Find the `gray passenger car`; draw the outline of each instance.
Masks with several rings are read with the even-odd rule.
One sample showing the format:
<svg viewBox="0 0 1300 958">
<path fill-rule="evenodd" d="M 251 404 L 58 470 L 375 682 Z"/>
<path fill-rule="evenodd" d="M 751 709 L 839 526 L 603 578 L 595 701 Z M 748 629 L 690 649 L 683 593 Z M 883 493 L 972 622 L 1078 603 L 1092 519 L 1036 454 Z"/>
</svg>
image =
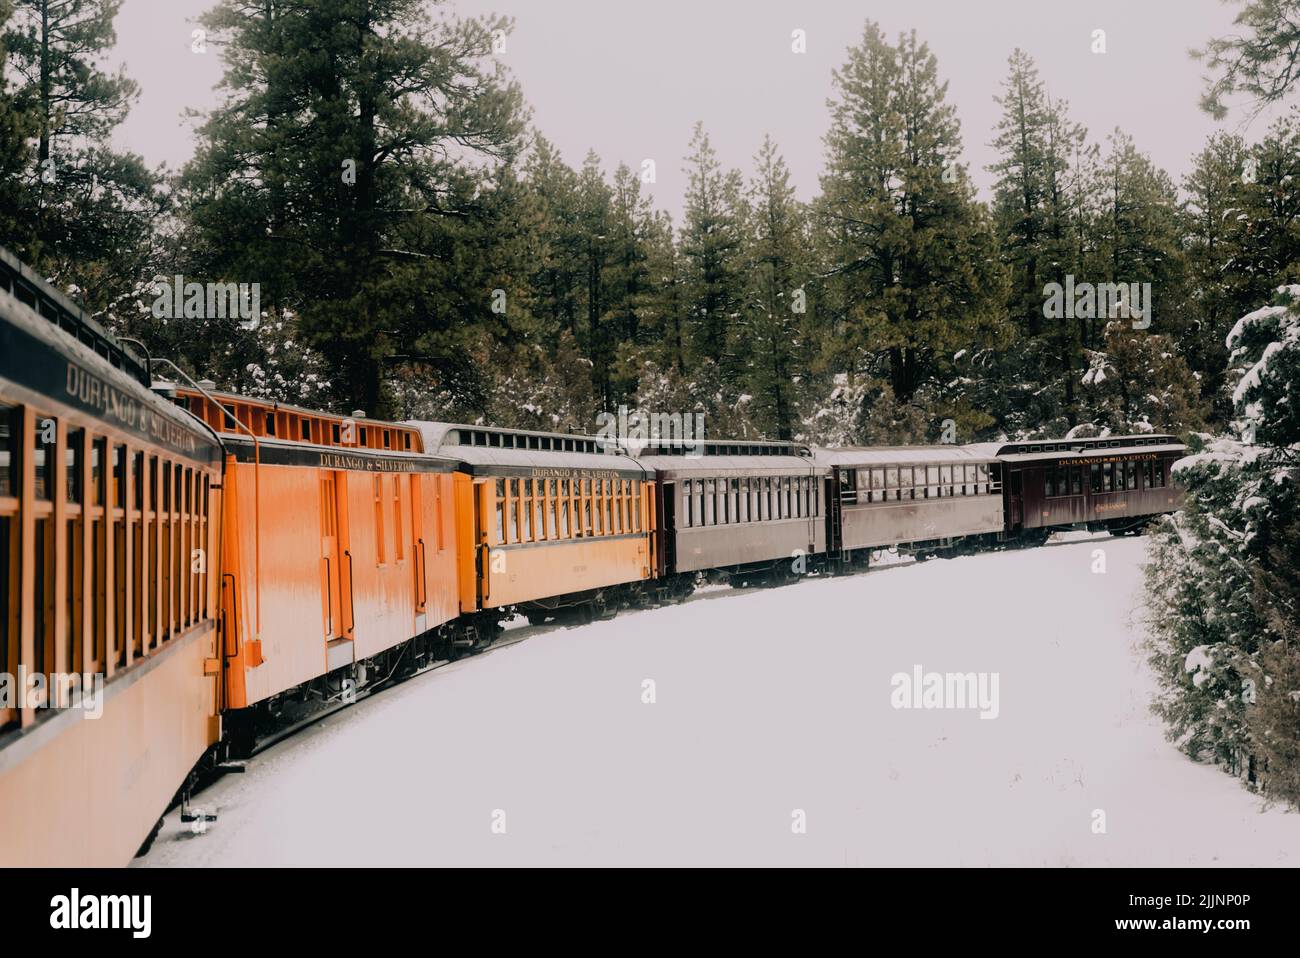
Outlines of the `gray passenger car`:
<svg viewBox="0 0 1300 958">
<path fill-rule="evenodd" d="M 829 474 L 830 557 L 851 559 L 858 550 L 899 547 L 906 551 L 923 553 L 944 550 L 965 537 L 1001 534 L 1004 527 L 1001 469 L 994 445 L 963 445 L 816 449 L 815 463 Z"/>
<path fill-rule="evenodd" d="M 637 456 L 644 465 L 655 470 L 664 547 L 660 552 L 660 576 L 714 569 L 736 572 L 767 568 L 778 574 L 802 557 L 825 552 L 827 531 L 825 492 L 826 469 L 815 462 L 808 446 L 778 442 L 702 442 L 694 456 L 679 448 L 647 448 Z"/>
</svg>

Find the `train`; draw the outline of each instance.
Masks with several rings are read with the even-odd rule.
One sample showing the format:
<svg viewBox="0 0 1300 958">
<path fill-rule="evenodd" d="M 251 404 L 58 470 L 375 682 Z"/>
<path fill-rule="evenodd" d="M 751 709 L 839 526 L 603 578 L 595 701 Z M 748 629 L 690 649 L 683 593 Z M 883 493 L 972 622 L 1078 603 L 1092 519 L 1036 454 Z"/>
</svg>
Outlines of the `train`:
<svg viewBox="0 0 1300 958">
<path fill-rule="evenodd" d="M 111 335 L 8 252 L 0 248 L 0 580 L 0 866 L 122 866 L 148 847 L 168 811 L 207 776 L 229 769 L 286 730 L 435 665 L 489 648 L 507 620 L 579 623 L 684 600 L 706 580 L 741 587 L 775 587 L 809 576 L 861 573 L 885 550 L 929 559 L 1042 544 L 1053 531 L 1084 528 L 1131 535 L 1181 503 L 1170 469 L 1186 447 L 1166 434 L 922 446 L 821 448 L 797 442 L 708 439 L 633 445 L 603 437 L 437 422 L 393 422 L 321 411 L 224 392 Z"/>
</svg>

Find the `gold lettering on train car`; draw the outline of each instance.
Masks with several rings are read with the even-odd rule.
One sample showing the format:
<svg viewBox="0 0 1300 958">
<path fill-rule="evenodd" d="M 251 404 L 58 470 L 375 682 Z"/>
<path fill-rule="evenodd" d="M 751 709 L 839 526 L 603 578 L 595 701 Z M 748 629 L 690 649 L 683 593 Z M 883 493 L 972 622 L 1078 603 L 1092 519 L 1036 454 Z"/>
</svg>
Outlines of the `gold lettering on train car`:
<svg viewBox="0 0 1300 958">
<path fill-rule="evenodd" d="M 533 467 L 531 473 L 534 478 L 576 478 L 613 479 L 618 477 L 617 471 L 611 470 L 572 468 L 542 467 Z"/>
<path fill-rule="evenodd" d="M 376 472 L 416 472 L 416 462 L 409 460 L 368 459 L 358 456 L 350 456 L 334 453 L 320 453 L 320 464 L 321 468 L 354 470 Z"/>
<path fill-rule="evenodd" d="M 1145 453 L 1143 454 L 1132 454 L 1117 456 L 1082 458 L 1060 460 L 1055 464 L 1066 466 L 1088 465 L 1094 463 L 1115 463 L 1127 461 L 1135 461 L 1154 460 L 1160 457 L 1154 453 Z"/>
</svg>

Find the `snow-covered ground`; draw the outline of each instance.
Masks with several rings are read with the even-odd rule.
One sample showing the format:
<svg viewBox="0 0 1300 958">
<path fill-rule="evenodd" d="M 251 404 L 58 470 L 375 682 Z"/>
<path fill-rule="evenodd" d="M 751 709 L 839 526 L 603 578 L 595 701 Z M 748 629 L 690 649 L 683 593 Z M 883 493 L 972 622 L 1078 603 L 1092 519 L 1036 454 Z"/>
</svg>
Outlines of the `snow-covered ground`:
<svg viewBox="0 0 1300 958">
<path fill-rule="evenodd" d="M 195 835 L 171 813 L 144 865 L 1124 865 L 1284 865 L 1300 863 L 1300 816 L 1268 808 L 1218 769 L 1193 764 L 1166 742 L 1148 708 L 1151 684 L 1138 650 L 1143 540 L 1101 536 L 1021 551 L 883 567 L 866 574 L 761 591 L 709 590 L 685 603 L 579 628 L 545 628 L 525 641 L 437 670 L 348 709 L 253 759 L 246 774 L 227 776 L 194 801 L 220 816 L 204 835 Z M 978 710 L 895 709 L 892 676 L 924 672 L 997 673 L 998 717 L 982 720 Z M 1105 574 L 1095 573 L 1097 548 L 1105 551 Z"/>
</svg>

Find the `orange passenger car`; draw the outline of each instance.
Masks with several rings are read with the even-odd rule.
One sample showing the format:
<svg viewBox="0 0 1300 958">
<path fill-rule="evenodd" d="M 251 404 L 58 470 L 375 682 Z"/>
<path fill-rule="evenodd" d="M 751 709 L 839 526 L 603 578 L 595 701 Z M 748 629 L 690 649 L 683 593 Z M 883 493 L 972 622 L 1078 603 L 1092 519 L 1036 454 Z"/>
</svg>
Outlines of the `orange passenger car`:
<svg viewBox="0 0 1300 958">
<path fill-rule="evenodd" d="M 219 442 L 207 429 L 150 392 L 148 369 L 65 298 L 0 249 L 0 812 L 0 866 L 123 866 L 145 841 L 195 766 L 220 738 L 216 581 L 221 503 Z"/>
<path fill-rule="evenodd" d="M 405 674 L 450 651 L 450 623 L 459 613 L 451 460 L 421 454 L 418 432 L 391 423 L 342 417 L 210 391 L 177 390 L 177 397 L 198 417 L 221 431 L 227 449 L 221 606 L 225 620 L 225 703 L 237 753 L 245 752 L 266 718 L 278 717 L 298 701 L 319 703 L 339 699 L 398 672 Z"/>
<path fill-rule="evenodd" d="M 625 604 L 642 604 L 650 598 L 656 550 L 653 482 L 647 469 L 630 456 L 603 453 L 599 440 L 591 437 L 436 423 L 418 423 L 425 449 L 456 461 L 460 610 L 475 622 L 480 640 L 494 632 L 496 622 L 517 611 L 536 624 L 558 614 L 586 619 L 611 614 Z"/>
</svg>

